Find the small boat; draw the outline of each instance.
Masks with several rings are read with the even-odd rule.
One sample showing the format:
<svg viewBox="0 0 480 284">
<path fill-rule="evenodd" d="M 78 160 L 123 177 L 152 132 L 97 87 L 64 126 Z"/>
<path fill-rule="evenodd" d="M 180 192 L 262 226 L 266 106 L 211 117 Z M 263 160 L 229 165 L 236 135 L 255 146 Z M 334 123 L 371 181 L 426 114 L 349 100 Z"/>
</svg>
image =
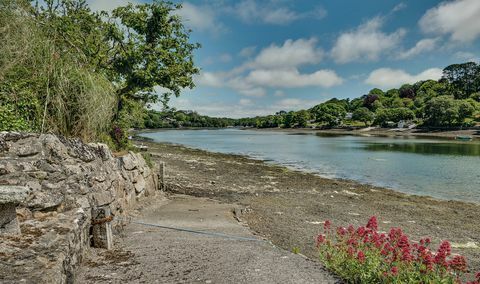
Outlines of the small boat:
<svg viewBox="0 0 480 284">
<path fill-rule="evenodd" d="M 472 136 L 464 135 L 458 135 L 454 138 L 457 140 L 464 141 L 469 141 L 473 140 L 473 137 Z"/>
</svg>

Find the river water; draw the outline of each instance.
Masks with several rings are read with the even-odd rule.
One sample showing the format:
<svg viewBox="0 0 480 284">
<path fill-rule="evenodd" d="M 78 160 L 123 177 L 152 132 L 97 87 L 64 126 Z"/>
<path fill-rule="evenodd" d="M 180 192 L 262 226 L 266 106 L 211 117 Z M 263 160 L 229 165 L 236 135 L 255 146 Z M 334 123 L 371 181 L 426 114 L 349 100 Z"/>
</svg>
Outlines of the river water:
<svg viewBox="0 0 480 284">
<path fill-rule="evenodd" d="M 239 154 L 305 171 L 315 173 L 328 178 L 342 178 L 389 188 L 407 193 L 432 196 L 443 199 L 480 202 L 480 143 L 476 142 L 459 143 L 452 140 L 408 137 L 378 137 L 339 135 L 322 135 L 318 133 L 299 133 L 255 130 L 223 129 L 219 130 L 167 130 L 142 134 L 142 136 L 150 138 L 157 142 L 167 142 L 210 151 L 231 154 Z"/>
</svg>

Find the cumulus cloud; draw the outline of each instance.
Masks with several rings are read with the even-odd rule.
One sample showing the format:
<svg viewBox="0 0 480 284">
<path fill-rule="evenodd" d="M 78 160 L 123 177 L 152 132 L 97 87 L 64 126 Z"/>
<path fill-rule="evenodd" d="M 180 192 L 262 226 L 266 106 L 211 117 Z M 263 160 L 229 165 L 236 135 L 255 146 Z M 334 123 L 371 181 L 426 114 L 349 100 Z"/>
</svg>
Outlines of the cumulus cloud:
<svg viewBox="0 0 480 284">
<path fill-rule="evenodd" d="M 284 91 L 280 90 L 276 90 L 274 93 L 274 96 L 277 97 L 284 97 L 285 95 Z"/>
<path fill-rule="evenodd" d="M 279 46 L 275 44 L 271 44 L 270 46 L 263 49 L 260 52 L 253 61 L 249 63 L 249 67 L 262 68 L 275 68 L 296 67 L 307 64 L 315 64 L 320 62 L 324 54 L 323 49 L 316 47 L 317 39 L 313 38 L 309 39 L 299 39 L 295 40 L 289 39 L 284 42 L 283 45 Z"/>
<path fill-rule="evenodd" d="M 261 50 L 258 55 L 235 68 L 227 72 L 203 72 L 197 77 L 195 82 L 200 86 L 219 87 L 224 87 L 232 89 L 245 96 L 254 97 L 261 97 L 267 95 L 267 88 L 286 88 L 319 87 L 327 88 L 338 85 L 343 84 L 343 79 L 332 70 L 322 69 L 310 72 L 300 72 L 299 67 L 306 65 L 318 64 L 322 59 L 324 51 L 316 46 L 317 40 L 314 38 L 307 39 L 287 40 L 281 45 L 273 44 Z M 248 47 L 250 50 L 254 48 Z"/>
<path fill-rule="evenodd" d="M 442 2 L 437 6 L 428 10 L 422 17 L 419 22 L 420 27 L 424 32 L 442 35 L 449 35 L 451 40 L 461 42 L 472 42 L 480 36 L 480 1 L 476 0 L 457 0 L 455 1 Z"/>
<path fill-rule="evenodd" d="M 92 10 L 93 11 L 105 11 L 109 12 L 120 6 L 125 6 L 131 3 L 132 4 L 139 4 L 142 2 L 135 0 L 91 0 L 87 1 L 87 3 Z"/>
<path fill-rule="evenodd" d="M 317 86 L 324 87 L 330 87 L 341 84 L 343 81 L 333 70 L 321 70 L 311 73 L 302 74 L 296 69 L 282 69 L 270 70 L 260 69 L 251 71 L 245 79 L 246 82 L 250 84 L 259 86 L 278 87 L 292 88 L 297 87 Z"/>
<path fill-rule="evenodd" d="M 439 40 L 438 38 L 426 38 L 428 39 L 423 39 L 417 42 L 415 46 L 399 54 L 399 58 L 402 59 L 410 58 L 417 55 L 422 53 L 425 52 L 433 50 L 436 46 Z"/>
<path fill-rule="evenodd" d="M 266 1 L 244 0 L 238 3 L 234 6 L 227 9 L 238 17 L 243 21 L 247 23 L 258 22 L 263 22 L 268 24 L 283 25 L 289 24 L 300 19 L 309 18 L 321 19 L 325 17 L 327 13 L 321 6 L 311 11 L 305 12 L 298 12 L 285 6 L 279 6 L 278 1 Z"/>
<path fill-rule="evenodd" d="M 331 52 L 331 54 L 335 61 L 339 63 L 344 63 L 361 60 L 370 61 L 378 60 L 381 55 L 396 48 L 407 32 L 403 29 L 399 29 L 392 33 L 388 34 L 381 31 L 383 24 L 383 18 L 379 17 L 376 17 L 361 25 L 354 30 L 343 33 L 337 39 Z"/>
<path fill-rule="evenodd" d="M 194 110 L 203 115 L 207 115 L 215 117 L 222 117 L 226 116 L 234 118 L 250 117 L 268 115 L 276 112 L 282 110 L 288 111 L 293 110 L 297 110 L 309 108 L 322 102 L 322 100 L 308 100 L 293 98 L 286 98 L 267 104 L 260 104 L 252 99 L 241 98 L 237 103 L 223 102 L 215 102 L 215 103 L 199 101 L 199 102 L 182 97 L 180 98 L 172 98 L 171 106 L 183 110 Z"/>
<path fill-rule="evenodd" d="M 369 76 L 365 81 L 367 84 L 379 87 L 391 88 L 392 87 L 398 87 L 403 84 L 410 83 L 414 83 L 421 80 L 425 80 L 432 79 L 437 80 L 441 78 L 442 74 L 442 69 L 436 68 L 431 68 L 424 71 L 418 74 L 414 75 L 410 74 L 403 70 L 399 69 L 384 68 L 380 68 L 371 72 Z"/>
<path fill-rule="evenodd" d="M 186 26 L 195 31 L 210 32 L 217 34 L 224 32 L 227 30 L 223 24 L 217 20 L 214 10 L 209 7 L 196 5 L 188 2 L 184 2 L 181 9 L 178 12 L 178 14 L 182 19 Z"/>
<path fill-rule="evenodd" d="M 480 62 L 480 58 L 475 54 L 471 52 L 461 51 L 459 51 L 454 54 L 454 56 L 455 58 L 463 61 L 474 62 Z"/>
<path fill-rule="evenodd" d="M 255 46 L 250 46 L 243 48 L 239 53 L 239 55 L 243 57 L 248 57 L 246 58 L 253 56 L 255 52 L 257 47 Z"/>
</svg>

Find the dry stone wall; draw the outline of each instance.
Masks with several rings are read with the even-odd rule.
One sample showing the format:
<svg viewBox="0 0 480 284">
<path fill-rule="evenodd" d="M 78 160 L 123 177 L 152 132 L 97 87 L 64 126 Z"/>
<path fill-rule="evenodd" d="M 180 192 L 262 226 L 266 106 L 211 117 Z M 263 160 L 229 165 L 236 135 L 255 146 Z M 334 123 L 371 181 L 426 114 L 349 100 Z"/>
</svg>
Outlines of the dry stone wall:
<svg viewBox="0 0 480 284">
<path fill-rule="evenodd" d="M 114 157 L 106 145 L 100 144 L 84 144 L 78 140 L 64 138 L 48 134 L 30 134 L 1 132 L 0 137 L 0 193 L 0 201 L 13 199 L 8 197 L 11 188 L 24 188 L 27 194 L 16 206 L 16 211 L 20 232 L 8 232 L 0 234 L 0 283 L 72 283 L 75 277 L 73 274 L 75 266 L 80 262 L 84 251 L 92 242 L 91 232 L 94 224 L 108 223 L 113 229 L 121 227 L 122 217 L 142 197 L 156 194 L 158 183 L 157 170 L 149 168 L 140 154 L 130 152 L 120 157 Z M 11 209 L 11 202 L 9 206 L 0 204 L 0 215 L 5 214 L 4 223 L 8 223 L 11 218 L 7 211 Z M 99 212 L 108 213 L 111 217 L 96 223 L 95 217 Z M 0 224 L 7 229 L 12 224 Z M 109 231 L 104 228 L 95 228 L 99 231 Z"/>
</svg>

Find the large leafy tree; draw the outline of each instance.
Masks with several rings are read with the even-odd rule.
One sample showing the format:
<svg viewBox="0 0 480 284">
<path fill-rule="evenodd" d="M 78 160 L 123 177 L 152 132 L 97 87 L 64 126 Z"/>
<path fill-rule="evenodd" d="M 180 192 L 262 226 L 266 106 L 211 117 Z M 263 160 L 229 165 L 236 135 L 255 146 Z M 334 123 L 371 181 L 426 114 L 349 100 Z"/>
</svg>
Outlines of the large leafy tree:
<svg viewBox="0 0 480 284">
<path fill-rule="evenodd" d="M 341 106 L 337 104 L 331 103 L 324 103 L 326 104 L 321 104 L 314 107 L 311 112 L 314 113 L 316 121 L 321 123 L 325 123 L 331 127 L 336 126 L 341 124 L 346 115 L 346 110 Z"/>
<path fill-rule="evenodd" d="M 466 63 L 458 64 L 454 64 L 450 65 L 443 69 L 443 79 L 447 80 L 452 87 L 450 90 L 454 96 L 458 99 L 463 99 L 467 98 L 472 94 L 480 90 L 480 66 L 473 62 L 468 62 Z"/>
<path fill-rule="evenodd" d="M 84 0 L 45 0 L 44 5 L 38 5 L 35 14 L 44 27 L 51 38 L 55 38 L 58 46 L 62 49 L 74 50 L 77 55 L 79 63 L 87 65 L 94 70 L 105 74 L 116 87 L 117 99 L 117 112 L 116 118 L 123 117 L 132 125 L 134 117 L 142 116 L 137 111 L 147 104 L 156 102 L 160 99 L 166 103 L 170 95 L 179 96 L 183 88 L 194 88 L 193 76 L 199 72 L 193 61 L 193 51 L 199 48 L 199 44 L 190 42 L 190 31 L 185 28 L 176 12 L 181 6 L 164 1 L 156 0 L 151 3 L 136 5 L 130 4 L 124 7 L 117 8 L 110 14 L 106 12 L 96 13 L 92 12 Z M 158 90 L 164 90 L 160 96 Z M 128 112 L 122 115 L 122 111 Z"/>
</svg>

